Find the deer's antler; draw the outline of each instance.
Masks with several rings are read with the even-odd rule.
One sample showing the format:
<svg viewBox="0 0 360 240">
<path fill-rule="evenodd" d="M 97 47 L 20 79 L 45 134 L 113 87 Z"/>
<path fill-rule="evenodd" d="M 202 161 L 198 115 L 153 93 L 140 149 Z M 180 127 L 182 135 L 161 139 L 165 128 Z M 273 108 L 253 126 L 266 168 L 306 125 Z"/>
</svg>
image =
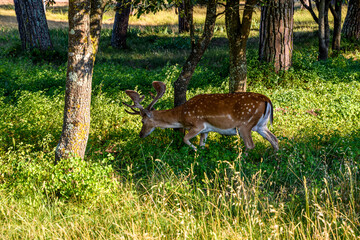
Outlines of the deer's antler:
<svg viewBox="0 0 360 240">
<path fill-rule="evenodd" d="M 154 81 L 152 84 L 155 89 L 157 93 L 157 95 L 155 97 L 151 94 L 153 98 L 153 101 L 148 105 L 146 109 L 151 111 L 154 105 L 164 94 L 166 90 L 166 85 L 163 83 L 158 81 Z"/>
<path fill-rule="evenodd" d="M 126 90 L 125 93 L 131 98 L 134 103 L 133 105 L 128 104 L 123 102 L 124 105 L 130 108 L 131 108 L 132 111 L 124 110 L 128 113 L 134 115 L 140 115 L 143 113 L 149 114 L 148 113 L 153 110 L 153 107 L 156 102 L 163 96 L 166 90 L 166 85 L 163 83 L 158 81 L 154 81 L 152 84 L 158 94 L 155 97 L 151 92 L 150 94 L 153 99 L 151 103 L 144 110 L 144 108 L 140 103 L 144 100 L 145 96 L 144 95 L 140 96 L 138 92 L 131 90 Z M 139 109 L 141 111 L 139 111 L 135 109 Z"/>
<path fill-rule="evenodd" d="M 143 96 L 138 95 L 140 94 L 135 91 L 131 90 L 126 90 L 125 93 L 131 98 L 134 103 L 133 105 L 128 104 L 123 102 L 124 105 L 130 108 L 131 108 L 132 112 L 127 110 L 124 110 L 128 113 L 134 115 L 140 115 L 142 110 L 144 110 L 144 107 L 140 104 L 143 100 L 145 98 L 144 94 Z M 138 108 L 137 109 L 141 110 L 139 111 L 134 109 Z"/>
</svg>

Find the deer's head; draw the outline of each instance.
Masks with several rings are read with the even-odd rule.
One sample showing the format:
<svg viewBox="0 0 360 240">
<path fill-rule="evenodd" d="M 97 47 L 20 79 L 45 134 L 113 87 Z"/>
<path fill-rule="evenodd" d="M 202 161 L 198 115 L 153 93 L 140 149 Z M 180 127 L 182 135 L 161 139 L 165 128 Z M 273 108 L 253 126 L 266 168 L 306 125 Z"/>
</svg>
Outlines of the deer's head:
<svg viewBox="0 0 360 240">
<path fill-rule="evenodd" d="M 157 126 L 157 122 L 154 119 L 153 112 L 154 108 L 153 107 L 158 100 L 162 97 L 165 92 L 167 86 L 163 83 L 158 81 L 154 81 L 152 84 L 157 93 L 156 97 L 152 95 L 153 99 L 151 103 L 145 108 L 140 104 L 144 99 L 145 97 L 144 95 L 140 96 L 141 95 L 137 92 L 132 90 L 127 90 L 125 91 L 127 95 L 131 98 L 134 104 L 132 105 L 131 105 L 124 103 L 123 104 L 128 107 L 131 108 L 131 111 L 125 110 L 128 113 L 134 115 L 140 115 L 142 118 L 142 128 L 140 132 L 140 137 L 143 138 L 147 137 Z"/>
</svg>

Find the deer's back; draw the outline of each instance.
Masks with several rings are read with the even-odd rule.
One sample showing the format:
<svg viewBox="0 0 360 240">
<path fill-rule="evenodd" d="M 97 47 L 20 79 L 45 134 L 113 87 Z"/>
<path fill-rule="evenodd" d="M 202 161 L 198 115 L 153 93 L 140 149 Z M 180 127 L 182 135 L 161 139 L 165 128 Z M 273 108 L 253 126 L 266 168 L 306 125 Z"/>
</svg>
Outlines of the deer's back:
<svg viewBox="0 0 360 240">
<path fill-rule="evenodd" d="M 256 124 L 263 114 L 264 114 L 266 106 L 265 102 L 270 102 L 270 99 L 261 94 L 248 92 L 242 93 L 216 94 L 203 94 L 195 96 L 186 102 L 183 106 L 183 117 L 186 122 L 191 125 L 200 124 L 204 122 L 208 123 L 218 128 L 225 129 L 237 127 L 240 125 Z"/>
</svg>

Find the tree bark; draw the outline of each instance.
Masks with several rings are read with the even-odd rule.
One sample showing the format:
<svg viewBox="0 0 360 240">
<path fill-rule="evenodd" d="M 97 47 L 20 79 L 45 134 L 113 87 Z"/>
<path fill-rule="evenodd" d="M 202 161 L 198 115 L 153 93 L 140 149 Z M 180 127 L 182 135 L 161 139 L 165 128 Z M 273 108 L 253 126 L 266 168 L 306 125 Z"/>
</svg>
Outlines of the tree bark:
<svg viewBox="0 0 360 240">
<path fill-rule="evenodd" d="M 209 0 L 207 6 L 207 10 L 204 28 L 202 36 L 195 42 L 194 33 L 194 29 L 192 21 L 190 28 L 191 42 L 191 50 L 190 54 L 185 63 L 179 76 L 174 84 L 174 107 L 178 106 L 186 102 L 186 93 L 188 85 L 197 65 L 201 59 L 210 42 L 214 32 L 215 23 L 216 19 L 216 8 L 217 0 Z"/>
<path fill-rule="evenodd" d="M 115 20 L 113 26 L 113 30 L 111 40 L 111 45 L 115 48 L 127 48 L 127 44 L 126 43 L 128 27 L 130 11 L 131 5 L 129 1 L 125 0 L 126 1 L 121 1 L 117 3 L 116 7 L 116 11 Z"/>
<path fill-rule="evenodd" d="M 94 57 L 93 63 L 94 65 L 96 55 L 98 51 L 100 37 L 102 25 L 102 21 L 105 8 L 106 4 L 110 1 L 108 0 L 90 0 L 91 5 L 90 18 L 90 29 L 91 41 L 94 52 L 93 51 Z M 92 75 L 91 78 L 92 80 Z"/>
<path fill-rule="evenodd" d="M 14 0 L 15 10 L 18 23 L 19 32 L 23 50 L 24 49 L 28 49 L 37 48 L 41 50 L 47 50 L 52 48 L 52 44 L 47 23 L 45 14 L 44 7 L 42 0 Z"/>
<path fill-rule="evenodd" d="M 253 9 L 258 0 L 246 0 L 242 18 L 242 21 L 240 21 L 240 8 L 239 1 L 235 0 L 227 0 L 225 10 L 225 19 L 227 34 L 229 41 L 229 60 L 230 64 L 229 75 L 229 92 L 246 92 L 247 82 L 247 72 L 246 51 L 246 47 L 247 41 L 250 31 Z"/>
<path fill-rule="evenodd" d="M 278 72 L 281 70 L 288 70 L 290 67 L 292 62 L 293 36 L 293 24 L 294 4 L 294 0 L 269 0 L 266 5 L 261 8 L 260 34 L 259 53 L 259 61 L 274 62 L 275 71 Z"/>
<path fill-rule="evenodd" d="M 336 52 L 340 51 L 341 41 L 341 26 L 342 8 L 342 0 L 335 0 L 335 7 L 330 6 L 331 11 L 334 18 L 334 29 L 332 43 L 332 49 L 335 53 Z"/>
<path fill-rule="evenodd" d="M 320 0 L 319 3 L 319 36 L 319 60 L 326 60 L 328 57 L 329 37 L 330 35 L 330 30 L 328 20 L 328 13 L 330 4 L 330 0 Z"/>
<path fill-rule="evenodd" d="M 90 109 L 92 81 L 93 68 L 99 41 L 102 17 L 104 6 L 104 2 L 100 0 L 82 1 L 84 0 L 73 0 L 69 2 L 69 10 L 68 14 L 69 24 L 68 57 L 67 77 L 66 84 L 65 101 L 63 127 L 61 136 L 55 152 L 55 160 L 56 162 L 63 158 L 76 157 L 84 158 L 90 127 Z"/>
<path fill-rule="evenodd" d="M 355 40 L 359 40 L 360 38 L 360 0 L 349 0 L 347 13 L 343 26 L 342 32 L 345 38 Z"/>
</svg>

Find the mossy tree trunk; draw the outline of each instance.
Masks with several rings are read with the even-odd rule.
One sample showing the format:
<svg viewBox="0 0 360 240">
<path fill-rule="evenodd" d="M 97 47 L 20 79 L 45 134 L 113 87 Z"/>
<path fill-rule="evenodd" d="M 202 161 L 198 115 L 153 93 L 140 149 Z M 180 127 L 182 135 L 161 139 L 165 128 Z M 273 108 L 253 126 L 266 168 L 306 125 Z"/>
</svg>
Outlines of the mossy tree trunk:
<svg viewBox="0 0 360 240">
<path fill-rule="evenodd" d="M 354 40 L 360 40 L 360 0 L 349 0 L 347 13 L 343 26 L 342 32 L 345 38 L 351 39 Z"/>
<path fill-rule="evenodd" d="M 23 50 L 24 49 L 29 49 L 36 48 L 42 50 L 47 50 L 52 48 L 52 44 L 51 41 L 48 27 L 45 14 L 44 7 L 42 0 L 14 0 L 15 11 L 18 23 L 19 32 Z"/>
<path fill-rule="evenodd" d="M 63 158 L 76 157 L 84 158 L 89 133 L 90 123 L 90 107 L 91 99 L 92 77 L 95 58 L 98 47 L 100 35 L 103 11 L 105 6 L 105 1 L 97 0 L 86 1 L 78 0 L 73 0 L 69 2 L 69 10 L 68 14 L 69 24 L 68 57 L 67 77 L 66 84 L 65 101 L 63 125 L 62 132 L 55 154 L 55 160 L 56 162 Z"/>
<path fill-rule="evenodd" d="M 194 25 L 192 19 L 192 11 L 190 11 L 190 20 L 191 18 L 190 26 L 191 46 L 191 50 L 190 54 L 185 63 L 179 76 L 174 84 L 174 107 L 178 106 L 186 102 L 186 93 L 188 85 L 191 79 L 197 65 L 201 59 L 211 40 L 213 36 L 216 19 L 216 12 L 217 0 L 209 0 L 207 3 L 207 10 L 204 28 L 202 36 L 195 40 L 195 36 Z"/>
<path fill-rule="evenodd" d="M 287 70 L 290 68 L 292 61 L 293 37 L 293 24 L 294 4 L 294 0 L 269 0 L 261 9 L 260 33 L 259 54 L 259 60 L 274 63 L 275 71 L 278 72 L 281 70 Z"/>
<path fill-rule="evenodd" d="M 241 17 L 240 10 L 240 5 L 238 0 L 227 0 L 225 8 L 225 19 L 227 35 L 229 40 L 229 62 L 230 66 L 229 73 L 229 92 L 245 92 L 247 85 L 247 72 L 246 51 L 246 47 L 251 25 L 253 11 L 257 0 L 246 0 L 245 4 L 243 7 L 242 20 L 239 18 Z"/>
<path fill-rule="evenodd" d="M 115 10 L 117 10 L 116 11 L 111 40 L 111 45 L 115 48 L 127 48 L 127 44 L 126 43 L 130 11 L 131 5 L 130 1 L 126 0 L 122 0 L 117 3 Z"/>
</svg>

